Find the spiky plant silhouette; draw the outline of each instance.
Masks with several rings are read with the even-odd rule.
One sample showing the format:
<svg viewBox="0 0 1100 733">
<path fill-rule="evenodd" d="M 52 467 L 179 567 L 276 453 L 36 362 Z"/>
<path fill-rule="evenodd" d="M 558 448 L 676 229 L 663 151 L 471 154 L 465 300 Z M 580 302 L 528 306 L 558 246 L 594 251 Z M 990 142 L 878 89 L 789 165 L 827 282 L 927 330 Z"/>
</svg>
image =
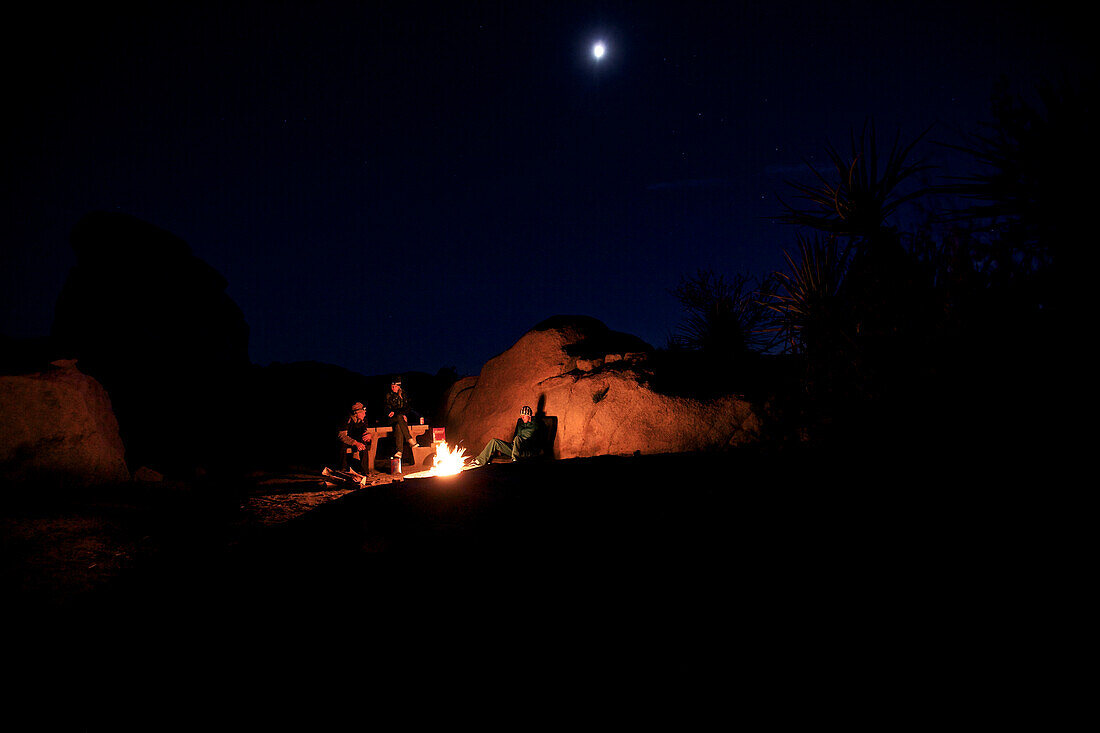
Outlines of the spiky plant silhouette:
<svg viewBox="0 0 1100 733">
<path fill-rule="evenodd" d="M 932 167 L 922 162 L 909 162 L 915 148 L 928 132 L 928 128 L 907 144 L 902 144 L 899 132 L 884 157 L 880 155 L 874 123 L 868 122 L 858 136 L 852 132 L 850 154 L 845 158 L 834 146 L 826 148 L 836 175 L 831 179 L 810 166 L 818 184 L 788 182 L 803 205 L 799 207 L 780 199 L 786 211 L 780 220 L 816 231 L 835 240 L 829 246 L 844 254 L 845 265 L 841 297 L 848 321 L 840 332 L 869 350 L 893 349 L 900 329 L 912 325 L 911 307 L 916 284 L 913 258 L 903 249 L 902 238 L 891 220 L 902 205 L 926 195 L 932 190 L 913 178 Z M 819 255 L 822 244 L 812 247 L 800 246 L 800 253 Z M 808 351 L 822 343 L 802 338 Z M 812 268 L 821 263 L 807 262 L 803 267 Z M 815 305 L 808 303 L 801 309 L 810 310 Z"/>
<path fill-rule="evenodd" d="M 880 155 L 874 124 L 868 122 L 857 136 L 853 131 L 848 156 L 830 146 L 826 149 L 833 168 L 831 176 L 808 165 L 817 183 L 787 182 L 794 191 L 792 202 L 780 200 L 785 212 L 779 220 L 801 227 L 795 252 L 784 252 L 788 269 L 773 274 L 778 287 L 767 303 L 774 317 L 773 329 L 787 350 L 802 357 L 803 415 L 813 416 L 806 427 L 845 424 L 845 430 L 860 430 L 868 423 L 867 412 L 882 396 L 898 388 L 900 369 L 916 344 L 913 314 L 920 300 L 916 262 L 905 249 L 894 218 L 901 206 L 925 195 L 929 189 L 914 177 L 932 167 L 920 162 L 910 162 L 914 149 L 929 130 L 903 145 L 898 134 L 884 155 Z"/>
<path fill-rule="evenodd" d="M 752 391 L 757 380 L 761 354 L 770 348 L 775 337 L 765 329 L 771 314 L 762 303 L 767 284 L 740 274 L 730 280 L 709 270 L 702 269 L 690 276 L 685 276 L 670 292 L 681 304 L 684 315 L 675 332 L 669 336 L 666 350 L 661 353 L 660 388 L 695 396 Z"/>
<path fill-rule="evenodd" d="M 792 353 L 805 353 L 826 348 L 839 339 L 849 343 L 852 337 L 846 333 L 846 321 L 850 318 L 849 307 L 843 301 L 841 290 L 849 265 L 849 250 L 841 245 L 837 238 L 820 234 L 808 237 L 800 233 L 796 235 L 797 253 L 793 256 L 788 250 L 783 253 L 788 270 L 774 273 L 772 281 L 774 285 L 760 302 L 772 315 L 766 330 L 773 335 L 784 351 Z"/>
<path fill-rule="evenodd" d="M 684 278 L 672 291 L 687 315 L 670 341 L 674 346 L 699 351 L 725 361 L 747 353 L 766 349 L 772 343 L 765 325 L 769 316 L 760 296 L 760 286 L 744 275 L 737 275 L 731 282 L 709 270 L 700 270 L 693 276 Z"/>
<path fill-rule="evenodd" d="M 915 175 L 930 168 L 927 164 L 907 162 L 914 148 L 926 134 L 928 129 L 906 146 L 901 146 L 899 133 L 884 161 L 880 161 L 874 124 L 868 122 L 858 136 L 852 133 L 850 156 L 842 156 L 836 148 L 828 145 L 827 153 L 833 165 L 835 178 L 831 180 L 807 162 L 818 183 L 814 185 L 791 181 L 786 183 L 797 192 L 794 198 L 806 203 L 800 208 L 779 199 L 786 212 L 779 220 L 836 236 L 849 237 L 859 241 L 878 242 L 889 232 L 888 221 L 901 205 L 928 193 L 924 186 L 903 192 L 901 187 Z"/>
</svg>

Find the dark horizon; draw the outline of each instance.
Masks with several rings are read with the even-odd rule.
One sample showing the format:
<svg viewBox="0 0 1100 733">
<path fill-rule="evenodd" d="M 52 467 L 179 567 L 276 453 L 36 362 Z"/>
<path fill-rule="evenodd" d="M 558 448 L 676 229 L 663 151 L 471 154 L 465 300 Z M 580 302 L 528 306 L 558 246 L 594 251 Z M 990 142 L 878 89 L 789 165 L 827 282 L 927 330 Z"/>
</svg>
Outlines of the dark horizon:
<svg viewBox="0 0 1100 733">
<path fill-rule="evenodd" d="M 806 174 L 805 161 L 824 163 L 828 143 L 844 149 L 850 131 L 873 118 L 882 140 L 911 139 L 934 124 L 934 139 L 955 139 L 987 122 L 993 86 L 1003 74 L 1019 94 L 1081 71 L 1085 51 L 1062 8 L 980 2 L 891 5 L 788 2 L 753 8 L 694 3 L 599 3 L 583 8 L 546 3 L 472 3 L 441 11 L 413 3 L 398 7 L 332 2 L 314 5 L 241 3 L 217 6 L 122 4 L 27 19 L 7 53 L 8 69 L 22 69 L 11 92 L 17 112 L 4 212 L 10 226 L 1 261 L 4 280 L 0 334 L 18 338 L 46 336 L 66 273 L 75 262 L 67 237 L 80 217 L 97 210 L 128 213 L 178 236 L 224 277 L 250 328 L 249 357 L 253 363 L 320 361 L 367 375 L 454 368 L 471 375 L 545 317 L 583 313 L 659 347 L 682 316 L 670 288 L 699 269 L 754 276 L 778 268 L 795 232 L 776 220 L 784 179 Z M 609 52 L 597 62 L 589 49 L 602 38 Z"/>
</svg>

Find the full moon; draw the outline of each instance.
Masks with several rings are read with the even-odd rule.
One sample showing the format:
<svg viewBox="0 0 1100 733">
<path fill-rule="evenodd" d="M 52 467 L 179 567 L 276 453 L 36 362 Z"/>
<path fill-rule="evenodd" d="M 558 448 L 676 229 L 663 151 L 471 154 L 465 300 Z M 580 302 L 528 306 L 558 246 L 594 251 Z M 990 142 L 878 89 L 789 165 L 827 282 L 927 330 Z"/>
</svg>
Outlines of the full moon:
<svg viewBox="0 0 1100 733">
<path fill-rule="evenodd" d="M 601 42 L 597 42 L 593 47 L 592 52 L 594 57 L 598 60 L 604 56 L 606 50 L 605 45 Z"/>
</svg>

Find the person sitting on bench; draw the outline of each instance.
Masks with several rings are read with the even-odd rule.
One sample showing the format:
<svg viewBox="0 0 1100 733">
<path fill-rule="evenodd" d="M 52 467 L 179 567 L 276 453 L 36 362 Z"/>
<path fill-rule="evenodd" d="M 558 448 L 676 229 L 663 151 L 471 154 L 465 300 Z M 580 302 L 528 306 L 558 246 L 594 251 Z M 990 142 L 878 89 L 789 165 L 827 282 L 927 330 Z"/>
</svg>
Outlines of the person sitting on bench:
<svg viewBox="0 0 1100 733">
<path fill-rule="evenodd" d="M 505 458 L 509 458 L 513 461 L 534 456 L 540 454 L 540 447 L 542 427 L 541 423 L 533 418 L 532 409 L 528 406 L 523 406 L 516 424 L 511 443 L 495 438 L 491 439 L 480 454 L 474 460 L 470 467 L 479 467 L 487 465 L 495 453 L 500 452 Z"/>
<path fill-rule="evenodd" d="M 351 406 L 351 413 L 345 421 L 338 434 L 339 439 L 342 445 L 340 469 L 346 471 L 350 468 L 361 475 L 366 476 L 372 472 L 372 466 L 364 465 L 364 461 L 369 464 L 367 457 L 367 444 L 372 440 L 372 435 L 368 430 L 368 426 L 366 418 L 367 411 L 365 405 L 359 401 Z"/>
<path fill-rule="evenodd" d="M 410 449 L 416 445 L 408 426 L 410 420 L 420 421 L 420 414 L 412 408 L 408 398 L 402 388 L 402 381 L 400 377 L 396 377 L 391 380 L 390 391 L 386 395 L 385 400 L 388 423 L 393 430 L 392 434 L 395 441 L 396 453 L 404 453 L 406 446 Z"/>
</svg>

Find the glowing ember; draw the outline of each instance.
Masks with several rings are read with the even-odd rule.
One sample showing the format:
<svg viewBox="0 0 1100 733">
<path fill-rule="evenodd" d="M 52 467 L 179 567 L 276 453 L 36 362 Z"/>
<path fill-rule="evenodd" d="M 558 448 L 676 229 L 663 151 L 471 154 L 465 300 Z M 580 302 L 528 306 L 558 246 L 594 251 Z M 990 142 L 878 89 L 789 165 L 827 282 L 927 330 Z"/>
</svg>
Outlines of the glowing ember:
<svg viewBox="0 0 1100 733">
<path fill-rule="evenodd" d="M 433 461 L 432 475 L 440 476 L 457 474 L 462 471 L 465 460 L 464 454 L 465 448 L 457 448 L 453 450 L 448 449 L 446 442 L 441 442 L 436 449 L 436 454 Z"/>
</svg>

